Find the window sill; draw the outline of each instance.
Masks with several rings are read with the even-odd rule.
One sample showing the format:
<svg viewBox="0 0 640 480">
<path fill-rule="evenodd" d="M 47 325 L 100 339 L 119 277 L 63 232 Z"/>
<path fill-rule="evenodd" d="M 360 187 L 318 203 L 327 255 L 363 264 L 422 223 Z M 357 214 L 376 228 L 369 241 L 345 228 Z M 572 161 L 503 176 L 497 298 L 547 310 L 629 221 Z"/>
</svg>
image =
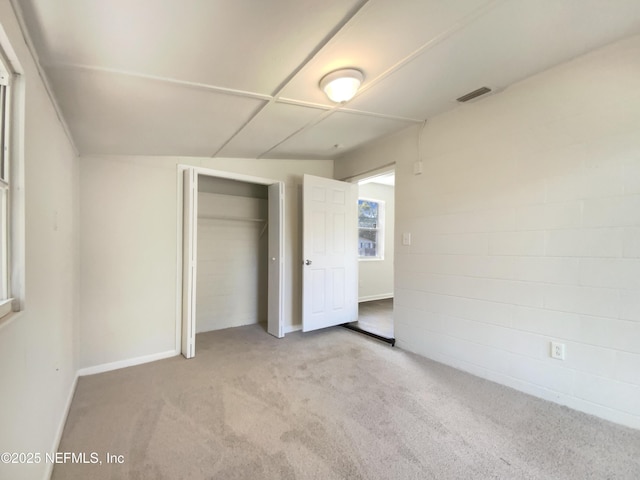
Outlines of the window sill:
<svg viewBox="0 0 640 480">
<path fill-rule="evenodd" d="M 0 318 L 0 329 L 10 324 L 15 320 L 22 316 L 23 312 L 24 311 L 15 311 L 17 312 L 10 311 L 10 312 Z"/>
<path fill-rule="evenodd" d="M 380 261 L 384 261 L 384 257 L 359 257 L 358 260 L 361 261 L 365 262 Z"/>
<path fill-rule="evenodd" d="M 8 299 L 0 301 L 0 318 L 3 318 L 11 313 L 12 313 L 12 306 L 13 298 L 8 298 Z"/>
</svg>

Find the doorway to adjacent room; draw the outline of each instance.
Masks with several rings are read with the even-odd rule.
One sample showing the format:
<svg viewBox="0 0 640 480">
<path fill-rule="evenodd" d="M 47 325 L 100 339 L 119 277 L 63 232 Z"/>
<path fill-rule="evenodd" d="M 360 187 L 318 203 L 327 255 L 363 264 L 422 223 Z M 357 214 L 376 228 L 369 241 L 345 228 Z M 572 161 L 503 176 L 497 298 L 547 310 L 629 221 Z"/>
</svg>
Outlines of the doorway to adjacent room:
<svg viewBox="0 0 640 480">
<path fill-rule="evenodd" d="M 358 180 L 359 193 L 358 208 L 358 268 L 359 272 L 358 293 L 358 320 L 349 324 L 349 327 L 358 330 L 394 344 L 393 306 L 394 282 L 395 170 L 391 169 L 372 176 Z"/>
</svg>

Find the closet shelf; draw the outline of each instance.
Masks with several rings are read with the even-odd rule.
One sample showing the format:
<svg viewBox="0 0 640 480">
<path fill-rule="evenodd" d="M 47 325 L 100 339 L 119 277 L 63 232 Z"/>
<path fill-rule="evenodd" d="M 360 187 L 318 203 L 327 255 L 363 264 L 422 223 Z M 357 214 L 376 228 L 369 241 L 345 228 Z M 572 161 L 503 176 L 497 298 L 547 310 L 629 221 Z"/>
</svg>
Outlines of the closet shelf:
<svg viewBox="0 0 640 480">
<path fill-rule="evenodd" d="M 258 222 L 267 222 L 267 219 L 261 219 L 241 217 L 229 216 L 220 216 L 208 215 L 198 216 L 198 219 L 213 220 L 230 220 L 235 221 Z"/>
</svg>

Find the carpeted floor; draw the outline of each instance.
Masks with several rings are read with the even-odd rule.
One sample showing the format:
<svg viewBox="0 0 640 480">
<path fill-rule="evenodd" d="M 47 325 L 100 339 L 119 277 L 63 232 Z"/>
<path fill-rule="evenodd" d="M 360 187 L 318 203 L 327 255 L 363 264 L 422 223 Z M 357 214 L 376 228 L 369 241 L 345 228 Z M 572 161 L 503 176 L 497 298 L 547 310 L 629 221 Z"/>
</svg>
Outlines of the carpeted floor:
<svg viewBox="0 0 640 480">
<path fill-rule="evenodd" d="M 403 479 L 640 479 L 640 431 L 624 428 L 515 391 L 438 364 L 340 327 L 304 334 L 294 333 L 279 341 L 265 333 L 259 325 L 198 334 L 196 358 L 187 361 L 179 357 L 80 379 L 59 449 L 63 452 L 96 452 L 103 464 L 56 464 L 53 480 L 93 479 Z M 123 464 L 106 464 L 106 453 L 123 456 Z"/>
</svg>

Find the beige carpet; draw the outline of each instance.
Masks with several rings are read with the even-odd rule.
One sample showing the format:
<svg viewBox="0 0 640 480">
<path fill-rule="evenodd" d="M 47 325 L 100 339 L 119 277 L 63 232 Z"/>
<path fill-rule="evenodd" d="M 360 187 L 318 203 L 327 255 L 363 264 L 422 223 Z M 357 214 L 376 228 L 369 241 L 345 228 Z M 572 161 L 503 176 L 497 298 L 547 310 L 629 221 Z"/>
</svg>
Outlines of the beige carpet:
<svg viewBox="0 0 640 480">
<path fill-rule="evenodd" d="M 309 334 L 294 333 L 281 340 L 273 339 L 258 325 L 198 335 L 196 358 L 188 361 L 180 357 L 80 379 L 59 451 L 97 453 L 103 464 L 57 464 L 54 470 L 53 479 L 323 479 L 640 479 L 640 431 L 625 428 L 526 395 L 427 360 L 339 327 Z M 106 452 L 123 456 L 124 464 L 105 464 Z"/>
</svg>

